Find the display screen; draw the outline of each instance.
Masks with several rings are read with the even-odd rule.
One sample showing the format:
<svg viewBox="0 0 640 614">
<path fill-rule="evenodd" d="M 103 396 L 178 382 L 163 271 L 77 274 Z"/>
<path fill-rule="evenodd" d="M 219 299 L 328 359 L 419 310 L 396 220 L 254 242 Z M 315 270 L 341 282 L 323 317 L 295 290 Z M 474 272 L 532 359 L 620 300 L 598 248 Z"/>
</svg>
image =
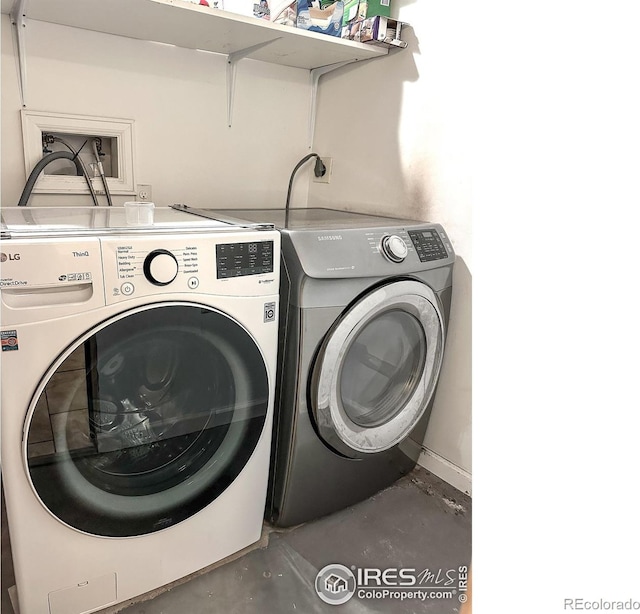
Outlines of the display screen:
<svg viewBox="0 0 640 614">
<path fill-rule="evenodd" d="M 447 251 L 439 235 L 436 230 L 418 231 L 410 230 L 408 233 L 418 256 L 421 262 L 426 262 L 434 260 L 443 259 L 448 257 Z"/>
<path fill-rule="evenodd" d="M 221 244 L 216 245 L 216 267 L 218 279 L 229 278 L 273 272 L 273 241 L 262 241 L 258 242 Z"/>
</svg>

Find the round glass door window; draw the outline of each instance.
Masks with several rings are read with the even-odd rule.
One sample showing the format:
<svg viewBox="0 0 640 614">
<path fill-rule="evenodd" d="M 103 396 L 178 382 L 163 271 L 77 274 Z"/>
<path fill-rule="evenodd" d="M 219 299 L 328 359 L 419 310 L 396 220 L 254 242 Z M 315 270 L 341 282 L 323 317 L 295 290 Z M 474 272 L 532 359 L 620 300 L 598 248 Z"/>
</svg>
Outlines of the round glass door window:
<svg viewBox="0 0 640 614">
<path fill-rule="evenodd" d="M 52 514 L 70 527 L 95 535 L 121 537 L 146 534 L 172 526 L 200 511 L 217 497 L 234 481 L 253 453 L 264 427 L 268 406 L 269 386 L 265 362 L 254 340 L 242 326 L 221 312 L 196 304 L 166 303 L 122 313 L 84 336 L 52 366 L 33 402 L 27 441 L 27 463 L 31 482 L 40 500 Z"/>
<path fill-rule="evenodd" d="M 412 280 L 399 280 L 376 288 L 356 301 L 336 322 L 323 341 L 313 368 L 311 387 L 311 407 L 318 433 L 331 448 L 348 457 L 359 457 L 384 451 L 396 445 L 405 439 L 425 414 L 435 389 L 442 361 L 444 342 L 443 316 L 435 293 L 425 284 Z"/>
<path fill-rule="evenodd" d="M 373 427 L 386 423 L 400 411 L 414 393 L 423 371 L 426 353 L 426 342 L 425 335 L 419 320 L 409 312 L 394 309 L 372 318 L 354 337 L 344 356 L 339 381 L 341 402 L 347 417 L 357 425 L 364 427 Z"/>
</svg>

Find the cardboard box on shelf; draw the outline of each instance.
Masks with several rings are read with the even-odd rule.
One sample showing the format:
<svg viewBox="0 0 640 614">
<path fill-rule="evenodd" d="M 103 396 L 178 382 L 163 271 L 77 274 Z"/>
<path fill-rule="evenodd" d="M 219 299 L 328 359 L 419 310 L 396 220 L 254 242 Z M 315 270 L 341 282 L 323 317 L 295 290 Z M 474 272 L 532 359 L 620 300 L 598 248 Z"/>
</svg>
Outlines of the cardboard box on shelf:
<svg viewBox="0 0 640 614">
<path fill-rule="evenodd" d="M 409 25 L 388 17 L 379 16 L 375 16 L 358 21 L 353 21 L 343 28 L 342 37 L 359 42 L 375 44 L 389 48 L 407 48 L 407 43 L 401 39 L 402 33 L 402 27 Z"/>
<path fill-rule="evenodd" d="M 321 33 L 332 36 L 341 36 L 344 11 L 344 0 L 335 1 L 325 0 L 297 0 L 297 27 L 308 31 Z"/>
<path fill-rule="evenodd" d="M 355 20 L 362 20 L 376 16 L 381 16 L 390 17 L 390 6 L 391 0 L 345 0 L 344 14 L 343 21 L 343 27 Z"/>
</svg>

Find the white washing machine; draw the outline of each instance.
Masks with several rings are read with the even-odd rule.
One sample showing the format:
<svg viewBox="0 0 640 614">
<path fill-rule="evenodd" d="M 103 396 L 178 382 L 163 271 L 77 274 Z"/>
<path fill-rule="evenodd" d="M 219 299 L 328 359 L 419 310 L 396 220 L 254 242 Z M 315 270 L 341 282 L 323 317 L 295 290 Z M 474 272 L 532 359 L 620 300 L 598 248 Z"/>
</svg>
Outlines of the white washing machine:
<svg viewBox="0 0 640 614">
<path fill-rule="evenodd" d="M 278 232 L 268 227 L 243 227 L 194 218 L 185 213 L 157 208 L 153 226 L 127 228 L 122 208 L 5 208 L 2 212 L 1 282 L 2 294 L 2 471 L 20 610 L 21 614 L 77 614 L 94 611 L 136 596 L 190 574 L 248 546 L 260 538 L 267 486 L 276 366 L 280 243 Z"/>
</svg>

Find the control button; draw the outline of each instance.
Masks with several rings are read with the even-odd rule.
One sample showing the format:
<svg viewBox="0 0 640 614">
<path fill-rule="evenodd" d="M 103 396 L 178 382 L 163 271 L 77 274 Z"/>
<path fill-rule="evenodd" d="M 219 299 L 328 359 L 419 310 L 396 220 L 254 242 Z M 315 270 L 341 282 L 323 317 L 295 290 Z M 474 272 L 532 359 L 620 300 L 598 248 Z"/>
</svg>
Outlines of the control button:
<svg viewBox="0 0 640 614">
<path fill-rule="evenodd" d="M 121 291 L 123 295 L 128 296 L 132 295 L 133 294 L 135 289 L 133 284 L 129 282 L 126 282 L 121 285 Z"/>
<path fill-rule="evenodd" d="M 199 285 L 199 279 L 196 277 L 192 277 L 190 278 L 189 278 L 187 283 L 189 288 L 192 289 L 196 289 Z"/>
<path fill-rule="evenodd" d="M 145 277 L 154 285 L 163 286 L 167 285 L 173 281 L 176 277 L 178 272 L 178 262 L 174 255 L 169 251 L 162 249 L 158 249 L 149 253 L 145 259 L 143 269 Z"/>
<path fill-rule="evenodd" d="M 384 255 L 390 260 L 397 263 L 402 262 L 406 257 L 408 253 L 408 249 L 404 240 L 400 237 L 396 235 L 388 235 L 382 238 L 381 249 Z"/>
</svg>

